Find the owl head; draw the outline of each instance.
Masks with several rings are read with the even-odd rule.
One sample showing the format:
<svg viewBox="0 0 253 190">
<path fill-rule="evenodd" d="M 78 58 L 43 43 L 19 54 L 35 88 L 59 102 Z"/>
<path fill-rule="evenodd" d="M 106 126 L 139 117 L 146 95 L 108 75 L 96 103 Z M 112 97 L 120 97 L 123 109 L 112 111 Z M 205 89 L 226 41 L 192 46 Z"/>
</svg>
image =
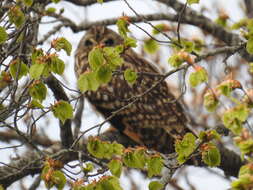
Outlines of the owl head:
<svg viewBox="0 0 253 190">
<path fill-rule="evenodd" d="M 117 33 L 110 29 L 104 26 L 93 26 L 87 31 L 80 41 L 75 55 L 75 72 L 77 76 L 84 72 L 88 69 L 88 55 L 91 50 L 95 47 L 99 45 L 107 46 L 112 47 L 123 43 L 123 39 Z"/>
</svg>

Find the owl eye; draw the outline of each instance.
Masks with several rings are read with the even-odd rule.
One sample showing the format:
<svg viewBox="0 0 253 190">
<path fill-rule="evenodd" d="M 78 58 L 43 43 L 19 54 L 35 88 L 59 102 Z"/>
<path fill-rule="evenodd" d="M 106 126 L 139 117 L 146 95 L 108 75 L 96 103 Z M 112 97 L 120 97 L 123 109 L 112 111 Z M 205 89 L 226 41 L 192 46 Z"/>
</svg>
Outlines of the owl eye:
<svg viewBox="0 0 253 190">
<path fill-rule="evenodd" d="M 91 40 L 87 39 L 89 40 L 85 40 L 84 45 L 87 46 L 91 46 L 93 44 Z"/>
<path fill-rule="evenodd" d="M 105 46 L 113 46 L 114 44 L 114 40 L 111 38 L 108 39 L 104 42 Z"/>
</svg>

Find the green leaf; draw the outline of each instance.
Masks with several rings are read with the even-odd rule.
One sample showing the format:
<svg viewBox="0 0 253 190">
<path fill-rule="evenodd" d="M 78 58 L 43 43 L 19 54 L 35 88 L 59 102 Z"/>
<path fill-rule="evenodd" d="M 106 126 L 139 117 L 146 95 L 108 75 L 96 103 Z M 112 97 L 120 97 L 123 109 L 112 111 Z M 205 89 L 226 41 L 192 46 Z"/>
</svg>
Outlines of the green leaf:
<svg viewBox="0 0 253 190">
<path fill-rule="evenodd" d="M 41 61 L 39 61 L 41 57 L 42 58 L 44 55 L 44 53 L 42 49 L 33 49 L 33 51 L 31 57 L 32 61 L 32 65 L 39 62 L 41 63 Z"/>
<path fill-rule="evenodd" d="M 230 79 L 231 80 L 227 80 L 223 82 L 216 87 L 217 90 L 219 90 L 219 94 L 220 93 L 224 95 L 229 97 L 231 93 L 233 90 L 238 88 L 241 89 L 242 87 L 239 81 Z"/>
<path fill-rule="evenodd" d="M 93 50 L 89 52 L 88 59 L 89 64 L 92 70 L 95 71 L 103 64 L 105 60 L 104 61 L 103 53 L 101 48 L 94 48 Z"/>
<path fill-rule="evenodd" d="M 94 170 L 94 165 L 91 163 L 85 163 L 85 167 L 83 169 L 84 172 L 87 173 L 88 173 Z"/>
<path fill-rule="evenodd" d="M 247 26 L 249 19 L 248 18 L 244 18 L 234 23 L 231 27 L 232 30 L 236 30 L 242 28 L 240 27 L 244 27 Z"/>
<path fill-rule="evenodd" d="M 99 87 L 100 84 L 99 83 L 96 78 L 96 73 L 92 72 L 88 72 L 90 73 L 85 73 L 81 75 L 80 76 L 77 83 L 78 85 L 78 87 L 81 92 L 85 92 L 89 90 L 96 91 Z"/>
<path fill-rule="evenodd" d="M 144 167 L 146 163 L 146 158 L 145 154 L 144 149 L 139 149 L 132 151 L 128 151 L 124 153 L 123 158 L 123 163 L 127 166 L 133 168 L 144 169 Z"/>
<path fill-rule="evenodd" d="M 58 38 L 54 40 L 51 44 L 53 48 L 57 51 L 59 51 L 63 49 L 67 54 L 69 57 L 70 55 L 72 50 L 72 46 L 71 44 L 66 38 L 62 37 L 60 38 Z"/>
<path fill-rule="evenodd" d="M 90 154 L 91 154 L 97 158 L 103 158 L 110 159 L 115 155 L 121 155 L 123 151 L 123 146 L 117 143 L 110 143 L 102 141 L 97 138 L 89 138 L 88 145 L 87 143 L 87 148 Z"/>
<path fill-rule="evenodd" d="M 148 53 L 153 54 L 157 52 L 159 48 L 159 46 L 157 42 L 158 41 L 156 41 L 151 38 L 150 38 L 144 41 L 144 50 Z"/>
<path fill-rule="evenodd" d="M 112 72 L 109 65 L 107 63 L 106 65 L 102 65 L 97 69 L 96 74 L 96 80 L 100 83 L 102 84 L 110 82 L 112 77 Z"/>
<path fill-rule="evenodd" d="M 52 72 L 56 73 L 57 74 L 62 75 L 64 71 L 65 67 L 65 64 L 64 63 L 58 56 L 54 55 L 50 57 L 50 64 Z"/>
<path fill-rule="evenodd" d="M 123 63 L 123 59 L 120 57 L 120 53 L 118 48 L 112 47 L 105 47 L 104 49 L 103 47 L 103 52 L 106 59 L 108 65 L 110 65 L 111 69 L 114 70 L 118 67 Z"/>
<path fill-rule="evenodd" d="M 187 52 L 192 52 L 193 51 L 195 47 L 194 48 L 194 43 L 190 41 L 185 40 L 181 40 L 181 45 L 182 45 L 184 50 Z"/>
<path fill-rule="evenodd" d="M 175 54 L 171 56 L 170 57 L 168 60 L 168 62 L 172 67 L 176 67 L 176 68 L 180 66 L 181 66 L 184 61 L 185 60 L 181 58 L 178 54 Z"/>
<path fill-rule="evenodd" d="M 187 0 L 187 3 L 191 5 L 192 4 L 200 3 L 199 2 L 199 0 Z"/>
<path fill-rule="evenodd" d="M 48 7 L 46 10 L 47 15 L 48 14 L 55 13 L 57 9 L 53 7 Z"/>
<path fill-rule="evenodd" d="M 4 27 L 0 26 L 0 44 L 1 44 L 5 43 L 8 38 L 8 35 Z"/>
<path fill-rule="evenodd" d="M 46 68 L 46 64 L 44 63 L 35 63 L 37 64 L 33 64 L 30 68 L 29 70 L 30 76 L 33 80 L 34 79 L 38 80 L 41 76 L 42 75 L 45 68 Z"/>
<path fill-rule="evenodd" d="M 184 136 L 183 140 L 177 140 L 175 144 L 175 151 L 176 151 L 178 155 L 177 159 L 180 164 L 184 163 L 188 158 L 189 155 L 193 153 L 194 150 L 195 152 L 196 146 L 196 138 L 192 133 L 188 133 Z"/>
<path fill-rule="evenodd" d="M 14 24 L 17 28 L 20 28 L 23 24 L 25 21 L 25 16 L 23 12 L 21 11 L 20 7 L 16 6 L 15 6 L 10 9 L 9 10 L 8 15 L 10 22 Z"/>
<path fill-rule="evenodd" d="M 26 75 L 27 75 L 28 71 L 28 69 L 27 65 L 22 62 L 23 61 L 18 60 L 14 60 L 10 65 L 10 73 L 13 78 L 16 79 L 16 77 L 19 79 Z"/>
<path fill-rule="evenodd" d="M 119 178 L 122 172 L 122 168 L 123 166 L 121 161 L 117 159 L 115 159 L 111 160 L 108 164 L 108 168 L 110 169 L 111 174 Z"/>
<path fill-rule="evenodd" d="M 253 54 L 253 37 L 250 37 L 247 42 L 246 47 L 246 49 L 249 54 Z"/>
<path fill-rule="evenodd" d="M 202 159 L 204 162 L 206 164 L 211 167 L 215 167 L 220 165 L 221 160 L 221 156 L 219 151 L 217 147 L 213 144 L 212 143 L 208 143 L 208 148 L 202 152 Z"/>
<path fill-rule="evenodd" d="M 97 2 L 102 4 L 103 2 L 103 0 L 97 0 Z"/>
<path fill-rule="evenodd" d="M 149 184 L 149 190 L 162 190 L 164 186 L 163 184 L 162 184 L 158 181 L 151 181 Z"/>
<path fill-rule="evenodd" d="M 164 164 L 163 165 L 164 161 L 161 157 L 162 156 L 151 156 L 148 160 L 147 162 L 148 176 L 150 178 L 154 176 L 156 176 L 160 175 Z"/>
<path fill-rule="evenodd" d="M 126 37 L 125 39 L 124 37 L 124 46 L 127 47 L 137 47 L 137 43 L 136 39 L 130 37 Z"/>
<path fill-rule="evenodd" d="M 117 177 L 111 176 L 106 176 L 104 177 L 99 181 L 97 187 L 96 185 L 96 190 L 123 190 L 120 185 L 119 180 Z"/>
<path fill-rule="evenodd" d="M 64 187 L 66 183 L 66 178 L 62 171 L 58 170 L 57 170 L 53 172 L 52 177 L 51 179 L 55 186 L 56 186 L 58 190 L 62 190 Z"/>
<path fill-rule="evenodd" d="M 25 6 L 30 7 L 32 6 L 33 2 L 33 0 L 23 0 L 23 1 L 25 5 Z"/>
<path fill-rule="evenodd" d="M 237 143 L 235 143 L 240 149 L 242 153 L 242 155 L 250 155 L 253 151 L 253 139 L 249 139 L 245 140 L 242 140 L 238 142 L 234 141 Z"/>
<path fill-rule="evenodd" d="M 31 108 L 39 108 L 43 109 L 45 107 L 38 101 L 33 99 L 30 103 L 29 106 Z"/>
<path fill-rule="evenodd" d="M 58 3 L 62 0 L 50 0 L 54 3 Z"/>
<path fill-rule="evenodd" d="M 131 69 L 126 69 L 124 72 L 124 77 L 126 81 L 130 84 L 134 84 L 137 78 L 137 73 Z"/>
<path fill-rule="evenodd" d="M 53 113 L 56 118 L 60 119 L 60 121 L 64 124 L 67 119 L 72 119 L 73 117 L 73 109 L 71 105 L 68 102 L 61 100 L 57 102 L 52 106 L 52 109 Z"/>
<path fill-rule="evenodd" d="M 39 101 L 40 102 L 41 102 L 46 98 L 47 90 L 46 86 L 40 81 L 34 81 L 32 85 L 29 88 L 29 95 L 34 99 Z"/>
<path fill-rule="evenodd" d="M 233 108 L 228 110 L 223 114 L 222 119 L 224 125 L 234 133 L 236 134 L 240 134 L 242 129 L 242 123 L 245 122 L 248 117 L 249 113 L 249 109 L 246 104 L 241 104 L 239 105 L 238 105 Z"/>
<path fill-rule="evenodd" d="M 129 32 L 128 25 L 129 27 L 129 22 L 127 20 L 128 17 L 120 17 L 122 18 L 118 19 L 116 24 L 118 28 L 119 34 L 124 38 L 128 37 L 127 36 L 127 32 Z"/>
<path fill-rule="evenodd" d="M 212 91 L 208 91 L 204 96 L 204 105 L 206 109 L 210 112 L 211 112 L 215 111 L 219 103 L 219 102 L 215 95 Z"/>
<path fill-rule="evenodd" d="M 170 29 L 169 25 L 162 23 L 160 24 L 155 25 L 155 26 L 152 31 L 153 35 L 156 35 L 160 33 L 160 30 L 162 32 L 166 32 L 170 30 Z"/>
<path fill-rule="evenodd" d="M 198 67 L 198 70 L 194 72 L 191 73 L 189 78 L 189 82 L 192 87 L 195 87 L 202 83 L 207 81 L 208 79 L 208 75 L 205 69 L 201 67 Z"/>
</svg>

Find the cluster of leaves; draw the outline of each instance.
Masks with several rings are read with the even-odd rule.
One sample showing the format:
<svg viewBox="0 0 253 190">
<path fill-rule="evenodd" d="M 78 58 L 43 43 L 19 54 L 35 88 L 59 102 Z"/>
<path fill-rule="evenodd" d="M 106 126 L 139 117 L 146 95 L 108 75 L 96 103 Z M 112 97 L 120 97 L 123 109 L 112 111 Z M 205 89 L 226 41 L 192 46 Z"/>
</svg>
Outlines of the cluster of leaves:
<svg viewBox="0 0 253 190">
<path fill-rule="evenodd" d="M 45 182 L 46 187 L 49 189 L 53 187 L 54 186 L 58 189 L 60 190 L 63 189 L 66 183 L 66 178 L 63 172 L 60 170 L 63 166 L 63 165 L 60 161 L 51 159 L 52 158 L 47 158 L 44 165 L 41 175 L 41 179 Z"/>
<path fill-rule="evenodd" d="M 90 154 L 97 158 L 110 160 L 107 165 L 108 168 L 113 176 L 113 179 L 117 179 L 121 176 L 123 165 L 130 168 L 134 168 L 147 171 L 147 175 L 151 178 L 151 177 L 160 175 L 163 167 L 164 166 L 162 157 L 158 154 L 148 154 L 146 149 L 142 147 L 132 148 L 125 148 L 120 144 L 114 142 L 112 143 L 106 141 L 102 141 L 95 137 L 90 137 L 87 146 L 87 148 Z M 156 190 L 160 189 L 164 186 L 158 182 L 154 181 L 149 184 L 151 190 Z"/>
<path fill-rule="evenodd" d="M 212 131 L 204 131 L 199 134 L 199 138 L 198 138 L 191 133 L 187 133 L 182 140 L 177 140 L 175 144 L 175 149 L 178 155 L 177 159 L 180 165 L 184 163 L 191 158 L 192 155 L 198 152 L 200 153 L 202 157 L 202 161 L 206 164 L 211 167 L 215 167 L 220 165 L 221 158 L 220 157 L 220 153 L 213 141 L 218 140 L 221 138 L 215 130 L 210 130 Z"/>
</svg>

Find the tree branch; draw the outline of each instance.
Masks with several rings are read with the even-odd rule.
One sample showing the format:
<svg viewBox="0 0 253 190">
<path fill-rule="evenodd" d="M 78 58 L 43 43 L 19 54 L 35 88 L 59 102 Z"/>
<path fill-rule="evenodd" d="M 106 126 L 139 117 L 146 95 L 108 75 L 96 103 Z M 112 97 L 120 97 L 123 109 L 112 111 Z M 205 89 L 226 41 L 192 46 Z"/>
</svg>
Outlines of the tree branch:
<svg viewBox="0 0 253 190">
<path fill-rule="evenodd" d="M 64 148 L 66 148 L 70 147 L 73 142 L 73 136 L 71 126 L 71 120 L 69 119 L 67 119 L 63 125 L 59 120 L 60 126 L 60 132 L 61 142 Z M 52 91 L 53 92 L 56 99 L 58 101 L 60 100 L 69 101 L 69 100 L 64 90 L 56 78 L 52 75 L 46 79 L 45 80 L 45 81 L 48 86 Z"/>
</svg>

